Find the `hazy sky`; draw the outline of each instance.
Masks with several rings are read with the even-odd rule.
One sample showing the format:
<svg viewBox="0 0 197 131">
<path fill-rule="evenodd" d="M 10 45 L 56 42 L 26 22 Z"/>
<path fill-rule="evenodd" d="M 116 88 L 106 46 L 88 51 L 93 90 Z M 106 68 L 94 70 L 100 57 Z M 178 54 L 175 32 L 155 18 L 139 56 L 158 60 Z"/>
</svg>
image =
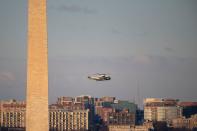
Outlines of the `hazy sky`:
<svg viewBox="0 0 197 131">
<path fill-rule="evenodd" d="M 48 9 L 47 7 L 48 20 L 49 79 L 50 102 L 54 102 L 58 96 L 75 96 L 83 94 L 88 94 L 97 97 L 109 95 L 114 96 L 120 99 L 126 99 L 142 103 L 142 99 L 148 97 L 163 97 L 178 98 L 185 101 L 189 100 L 193 101 L 197 100 L 197 37 L 197 0 L 97 0 L 48 0 Z M 27 17 L 27 0 L 0 0 L 0 99 L 7 99 L 12 98 L 25 99 L 26 75 Z M 107 73 L 111 75 L 112 81 L 97 82 L 86 79 L 89 74 L 98 73 Z"/>
</svg>

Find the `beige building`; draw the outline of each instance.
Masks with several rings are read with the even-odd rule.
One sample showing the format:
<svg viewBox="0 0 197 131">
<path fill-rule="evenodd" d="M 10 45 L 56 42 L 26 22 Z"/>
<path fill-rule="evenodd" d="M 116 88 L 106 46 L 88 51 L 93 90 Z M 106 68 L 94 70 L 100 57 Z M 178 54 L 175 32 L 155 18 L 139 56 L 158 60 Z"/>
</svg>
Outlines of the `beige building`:
<svg viewBox="0 0 197 131">
<path fill-rule="evenodd" d="M 25 127 L 25 102 L 23 101 L 17 101 L 13 99 L 5 101 L 1 101 L 0 104 L 0 126 L 3 127 L 18 127 L 22 128 Z"/>
<path fill-rule="evenodd" d="M 177 118 L 181 116 L 180 112 L 180 108 L 178 107 L 145 107 L 144 110 L 144 118 L 145 120 L 156 121 L 171 121 L 173 119 Z"/>
<path fill-rule="evenodd" d="M 148 121 L 165 121 L 169 123 L 173 120 L 172 119 L 178 118 L 181 117 L 181 107 L 177 106 L 177 102 L 179 101 L 172 99 L 164 99 L 152 98 L 148 98 L 144 100 L 144 119 Z"/>
<path fill-rule="evenodd" d="M 49 113 L 49 126 L 51 130 L 56 131 L 61 131 L 68 130 L 66 131 L 73 130 L 81 130 L 85 131 L 89 129 L 89 110 L 71 110 L 61 109 L 57 106 L 53 106 L 57 108 L 50 108 Z M 26 126 L 25 123 L 25 118 L 26 106 L 24 101 L 8 100 L 6 101 L 0 101 L 0 127 L 20 128 L 24 128 Z"/>
<path fill-rule="evenodd" d="M 108 130 L 111 131 L 131 131 L 131 127 L 132 129 L 131 125 L 115 124 L 111 124 L 113 125 L 108 125 Z"/>
<path fill-rule="evenodd" d="M 144 123 L 142 124 L 144 125 L 134 126 L 136 125 L 122 124 L 118 124 L 108 125 L 108 130 L 111 131 L 150 131 L 150 129 L 153 129 L 153 125 L 152 122 L 146 122 Z"/>
<path fill-rule="evenodd" d="M 172 120 L 172 127 L 175 128 L 186 128 L 190 129 L 197 128 L 197 114 L 194 114 L 196 115 L 192 115 L 190 118 L 180 117 L 182 118 L 177 118 Z"/>
<path fill-rule="evenodd" d="M 182 118 L 177 118 L 172 120 L 172 127 L 175 128 L 188 128 L 189 126 L 189 120 L 184 117 L 180 117 Z"/>
<path fill-rule="evenodd" d="M 75 98 L 69 97 L 61 96 L 63 97 L 59 97 L 57 101 L 58 106 L 59 105 L 63 105 L 69 103 L 73 103 L 74 99 Z"/>
<path fill-rule="evenodd" d="M 112 102 L 113 103 L 116 98 L 115 97 L 105 96 L 100 99 L 104 102 Z"/>
<path fill-rule="evenodd" d="M 75 110 L 71 111 L 62 109 L 57 109 L 59 110 L 50 110 L 49 119 L 50 130 L 57 131 L 62 131 L 67 130 L 65 131 L 74 130 L 81 130 L 85 131 L 89 129 L 89 110 Z"/>
<path fill-rule="evenodd" d="M 1 127 L 10 127 L 21 128 L 25 127 L 25 118 L 24 120 L 25 116 L 25 111 L 23 110 L 21 111 L 11 111 L 5 112 L 7 111 L 2 112 Z"/>
</svg>

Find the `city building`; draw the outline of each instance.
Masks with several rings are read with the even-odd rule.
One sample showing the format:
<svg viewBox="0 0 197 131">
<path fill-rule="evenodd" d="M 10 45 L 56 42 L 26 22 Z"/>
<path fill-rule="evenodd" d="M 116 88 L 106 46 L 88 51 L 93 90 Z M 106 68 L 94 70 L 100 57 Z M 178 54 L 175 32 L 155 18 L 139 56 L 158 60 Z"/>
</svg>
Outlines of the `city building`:
<svg viewBox="0 0 197 131">
<path fill-rule="evenodd" d="M 25 110 L 25 107 L 26 105 L 24 101 L 18 101 L 14 99 L 9 99 L 11 100 L 1 100 L 0 103 L 0 111 L 16 111 Z"/>
<path fill-rule="evenodd" d="M 97 130 L 106 131 L 107 129 L 110 131 L 149 131 L 155 129 L 155 130 L 168 129 L 184 129 L 193 130 L 197 129 L 197 114 L 191 115 L 187 118 L 186 116 L 182 116 L 182 107 L 190 107 L 184 109 L 193 109 L 195 103 L 183 103 L 173 99 L 168 99 L 148 98 L 144 100 L 144 116 L 145 120 L 143 121 L 141 117 L 143 116 L 143 110 L 137 109 L 137 105 L 128 101 L 124 101 L 116 100 L 115 99 L 113 103 L 108 97 L 106 102 L 102 101 L 100 98 L 94 99 L 89 96 L 81 96 L 76 98 L 68 97 L 59 97 L 56 103 L 49 105 L 49 127 L 51 131 L 81 130 L 85 131 L 90 130 Z M 25 130 L 26 124 L 25 126 L 26 115 L 25 117 L 26 109 L 26 103 L 23 101 L 19 101 L 13 99 L 9 100 L 4 100 L 0 101 L 0 131 L 3 130 Z M 95 106 L 96 105 L 92 104 L 98 100 L 110 104 L 103 106 L 103 104 Z M 187 114 L 191 110 L 184 110 Z M 94 114 L 94 109 L 96 110 L 96 114 Z"/>
<path fill-rule="evenodd" d="M 125 110 L 119 111 L 114 110 L 113 112 L 108 113 L 108 119 L 107 123 L 110 125 L 116 124 L 123 125 L 135 125 L 135 113 L 133 113 L 129 112 L 126 108 Z"/>
<path fill-rule="evenodd" d="M 89 113 L 90 113 L 89 109 L 71 109 L 73 110 L 64 109 L 64 107 L 62 105 L 58 104 L 53 104 L 49 106 L 49 124 L 50 130 L 56 131 L 65 130 L 82 130 L 84 131 L 89 130 L 90 124 L 90 117 Z M 24 130 L 25 126 L 26 127 L 25 123 L 26 115 L 25 117 L 26 109 L 26 105 L 24 101 L 19 101 L 12 99 L 11 100 L 1 101 L 0 102 L 0 126 L 2 130 Z"/>
<path fill-rule="evenodd" d="M 104 107 L 99 106 L 95 107 L 96 109 L 96 114 L 101 117 L 102 121 L 105 123 L 107 123 L 109 115 L 109 113 L 112 113 L 113 112 L 113 108 L 109 107 Z"/>
<path fill-rule="evenodd" d="M 192 114 L 190 118 L 183 117 L 177 118 L 172 120 L 172 127 L 175 128 L 181 128 L 194 129 L 194 128 L 197 129 L 197 114 L 193 115 Z"/>
<path fill-rule="evenodd" d="M 89 130 L 89 110 L 74 110 L 56 109 L 51 109 L 49 113 L 49 120 L 50 130 L 52 131 L 56 131 L 73 130 L 81 130 L 85 131 Z"/>
<path fill-rule="evenodd" d="M 197 114 L 197 102 L 181 102 L 178 104 L 181 108 L 182 106 L 182 115 L 186 117 L 186 118 L 190 118 L 191 116 L 192 115 Z"/>
<path fill-rule="evenodd" d="M 75 101 L 74 99 L 75 104 L 78 103 L 80 104 L 81 102 L 82 104 L 83 105 L 85 109 L 89 109 L 89 119 L 90 123 L 88 124 L 90 124 L 89 128 L 91 129 L 89 130 L 94 130 L 95 124 L 94 120 L 95 116 L 95 111 L 94 100 L 95 100 L 92 96 L 88 95 L 83 95 L 75 97 Z"/>
<path fill-rule="evenodd" d="M 137 125 L 133 125 L 125 124 L 126 125 L 122 124 L 114 124 L 108 125 L 108 130 L 111 131 L 153 131 L 154 127 L 153 129 L 153 123 L 151 122 L 146 122 L 141 125 L 139 125 L 135 126 Z"/>
<path fill-rule="evenodd" d="M 62 96 L 64 97 L 58 97 L 57 104 L 62 105 L 67 105 L 67 103 L 73 103 L 74 99 L 75 98 L 69 97 Z"/>
<path fill-rule="evenodd" d="M 172 120 L 172 125 L 170 125 L 174 128 L 188 128 L 189 126 L 189 120 L 184 117 L 179 117 L 181 118 L 176 118 Z"/>
<path fill-rule="evenodd" d="M 70 97 L 59 97 L 56 103 L 57 104 L 52 104 L 50 105 L 50 109 L 53 108 L 63 109 L 70 110 L 84 110 L 85 108 L 85 104 L 82 102 L 76 102 L 75 103 L 74 98 Z"/>
<path fill-rule="evenodd" d="M 132 129 L 131 125 L 127 124 L 129 125 L 117 124 L 112 124 L 108 125 L 108 131 L 131 131 L 131 127 Z"/>
<path fill-rule="evenodd" d="M 131 131 L 153 131 L 154 130 L 153 123 L 151 122 L 145 122 L 141 125 L 136 125 L 131 127 Z"/>
<path fill-rule="evenodd" d="M 10 127 L 14 128 L 13 127 L 17 128 L 21 128 L 25 127 L 25 118 L 24 120 L 25 116 L 25 111 L 23 110 L 19 111 L 14 111 L 2 112 L 2 118 L 1 127 Z"/>
<path fill-rule="evenodd" d="M 181 107 L 177 106 L 178 100 L 170 99 L 164 99 L 152 98 L 148 98 L 144 100 L 144 119 L 147 121 L 165 121 L 169 123 L 173 120 L 172 119 L 178 118 L 181 117 Z"/>
<path fill-rule="evenodd" d="M 144 120 L 144 110 L 142 110 L 138 108 L 136 111 L 136 119 L 135 124 L 138 125 L 139 125 L 143 124 Z"/>
<path fill-rule="evenodd" d="M 16 101 L 15 99 L 11 99 L 9 100 L 1 101 L 0 104 L 0 126 L 3 127 L 10 127 L 15 128 L 13 127 L 20 128 L 24 128 L 25 126 L 25 106 L 26 106 L 24 101 Z"/>
<path fill-rule="evenodd" d="M 103 98 L 99 98 L 95 99 L 95 107 L 96 113 L 99 117 L 100 116 L 101 121 L 105 126 L 110 125 L 120 125 L 117 127 L 126 128 L 122 125 L 134 125 L 135 123 L 135 117 L 136 113 L 137 105 L 128 101 L 116 100 L 115 97 L 101 97 Z"/>
<path fill-rule="evenodd" d="M 115 97 L 105 96 L 106 97 L 99 98 L 95 98 L 94 106 L 95 104 L 96 108 L 98 106 L 107 107 L 111 107 L 111 104 L 113 104 L 116 98 Z"/>
<path fill-rule="evenodd" d="M 115 99 L 115 97 L 103 97 L 101 98 L 95 98 L 95 100 L 94 105 L 97 106 L 110 107 L 111 107 L 111 104 L 113 104 Z"/>
<path fill-rule="evenodd" d="M 115 97 L 105 96 L 100 99 L 104 102 L 112 102 L 113 103 L 116 98 Z"/>
<path fill-rule="evenodd" d="M 120 111 L 126 109 L 127 109 L 129 113 L 136 113 L 137 107 L 137 105 L 131 102 L 127 101 L 119 100 L 117 100 L 112 104 L 111 105 L 112 108 Z"/>
<path fill-rule="evenodd" d="M 92 96 L 88 95 L 83 95 L 75 97 L 75 102 L 78 103 L 78 102 L 83 103 L 86 105 L 88 105 L 92 104 L 93 106 L 94 102 L 94 98 Z"/>
</svg>

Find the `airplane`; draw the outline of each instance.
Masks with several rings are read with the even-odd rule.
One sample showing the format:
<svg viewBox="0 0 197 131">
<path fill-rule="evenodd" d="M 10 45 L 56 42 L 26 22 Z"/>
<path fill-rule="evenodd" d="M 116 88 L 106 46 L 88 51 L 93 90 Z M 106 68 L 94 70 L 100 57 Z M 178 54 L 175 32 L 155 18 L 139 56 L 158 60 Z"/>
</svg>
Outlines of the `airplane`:
<svg viewBox="0 0 197 131">
<path fill-rule="evenodd" d="M 87 77 L 92 80 L 101 81 L 110 80 L 112 78 L 108 75 L 106 74 L 102 74 L 96 73 L 98 74 L 94 74 Z"/>
</svg>

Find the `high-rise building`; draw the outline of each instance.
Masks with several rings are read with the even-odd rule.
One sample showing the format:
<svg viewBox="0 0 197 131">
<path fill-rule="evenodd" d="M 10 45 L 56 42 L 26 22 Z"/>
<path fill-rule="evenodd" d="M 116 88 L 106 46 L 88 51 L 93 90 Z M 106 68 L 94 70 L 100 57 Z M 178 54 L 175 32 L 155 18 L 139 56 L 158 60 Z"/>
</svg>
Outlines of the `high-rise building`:
<svg viewBox="0 0 197 131">
<path fill-rule="evenodd" d="M 148 98 L 144 100 L 144 119 L 148 121 L 163 121 L 170 122 L 173 120 L 171 119 L 177 118 L 181 116 L 181 108 L 177 105 L 178 101 L 179 100 L 169 99 L 164 99 L 152 98 Z"/>
<path fill-rule="evenodd" d="M 28 51 L 27 72 L 27 85 L 26 100 L 27 104 L 26 109 L 26 131 L 47 131 L 49 130 L 49 126 L 48 124 L 49 120 L 48 118 L 49 114 L 48 109 L 48 66 L 47 35 L 47 31 L 46 4 L 46 0 L 28 0 Z"/>
</svg>

